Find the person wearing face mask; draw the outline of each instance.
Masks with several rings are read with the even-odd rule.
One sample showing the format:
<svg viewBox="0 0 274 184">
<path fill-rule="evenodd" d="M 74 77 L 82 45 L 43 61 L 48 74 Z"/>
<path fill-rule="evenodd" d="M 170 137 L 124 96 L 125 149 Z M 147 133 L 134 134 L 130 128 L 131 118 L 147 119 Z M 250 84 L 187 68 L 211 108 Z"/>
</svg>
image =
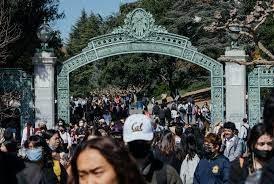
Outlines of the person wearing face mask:
<svg viewBox="0 0 274 184">
<path fill-rule="evenodd" d="M 228 184 L 229 179 L 229 175 L 230 163 L 229 161 L 224 155 L 220 154 L 220 147 L 222 142 L 220 137 L 217 135 L 213 133 L 209 133 L 204 139 L 204 158 L 200 160 L 195 170 L 193 182 L 195 184 Z"/>
<path fill-rule="evenodd" d="M 221 152 L 223 152 L 224 156 L 226 156 L 229 160 L 231 162 L 243 155 L 244 149 L 244 142 L 237 136 L 236 131 L 236 127 L 234 123 L 230 122 L 226 122 L 223 127 L 223 132 L 221 136 L 222 140 Z"/>
<path fill-rule="evenodd" d="M 232 163 L 230 175 L 230 183 L 233 184 L 251 184 L 258 183 L 261 177 L 262 170 L 265 164 L 269 162 L 272 156 L 273 152 L 273 136 L 268 133 L 265 125 L 260 123 L 261 124 L 257 124 L 251 129 L 250 134 L 250 136 L 247 142 L 247 144 L 249 152 L 249 156 L 247 157 L 242 158 L 238 159 L 233 162 Z"/>
<path fill-rule="evenodd" d="M 155 158 L 151 150 L 151 142 L 154 136 L 153 132 L 151 119 L 146 116 L 142 114 L 133 114 L 127 118 L 124 125 L 123 136 L 123 141 L 127 144 L 129 151 L 133 156 L 135 158 L 140 171 L 147 183 L 160 184 L 181 184 L 182 182 L 179 175 L 174 168 L 169 165 L 166 165 L 162 162 L 156 159 Z"/>
<path fill-rule="evenodd" d="M 37 135 L 31 135 L 24 144 L 26 151 L 25 166 L 23 170 L 19 172 L 16 176 L 18 184 L 42 184 L 40 183 L 47 184 L 58 183 L 58 180 L 53 170 L 53 162 L 50 149 L 45 141 L 41 136 Z"/>
<path fill-rule="evenodd" d="M 64 167 L 61 163 L 61 157 L 60 155 L 65 152 L 65 151 L 61 144 L 61 139 L 58 131 L 56 130 L 50 129 L 43 133 L 43 137 L 44 137 L 51 151 L 51 153 L 53 160 L 53 168 L 54 172 L 58 179 L 58 183 L 62 183 L 60 184 L 66 183 L 67 179 L 67 175 L 66 171 Z"/>
<path fill-rule="evenodd" d="M 263 115 L 263 122 L 269 135 L 274 135 L 274 100 L 274 91 L 273 89 L 271 94 L 265 101 Z M 268 161 L 264 166 L 261 178 L 260 184 L 273 183 L 274 183 L 274 155 L 273 153 L 271 160 Z"/>
</svg>

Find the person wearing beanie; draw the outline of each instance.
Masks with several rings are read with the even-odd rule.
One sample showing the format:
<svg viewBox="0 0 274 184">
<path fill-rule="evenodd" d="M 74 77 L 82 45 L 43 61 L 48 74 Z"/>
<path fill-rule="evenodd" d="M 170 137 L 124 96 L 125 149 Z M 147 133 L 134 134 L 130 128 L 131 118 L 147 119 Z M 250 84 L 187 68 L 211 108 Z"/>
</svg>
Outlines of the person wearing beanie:
<svg viewBox="0 0 274 184">
<path fill-rule="evenodd" d="M 244 146 L 243 146 L 244 144 L 242 140 L 236 135 L 236 127 L 234 123 L 232 122 L 226 122 L 224 125 L 223 130 L 224 128 L 222 135 L 221 134 L 222 142 L 221 151 L 223 152 L 224 156 L 226 156 L 229 160 L 231 162 L 243 155 Z"/>
<path fill-rule="evenodd" d="M 144 177 L 147 183 L 160 184 L 180 184 L 182 183 L 181 179 L 179 175 L 175 169 L 169 165 L 164 164 L 160 161 L 155 158 L 151 150 L 151 144 L 154 136 L 153 131 L 151 119 L 146 116 L 142 114 L 133 114 L 127 118 L 124 125 L 123 136 L 123 141 L 127 144 L 129 151 L 133 156 L 136 160 L 138 166 L 141 173 Z"/>
</svg>

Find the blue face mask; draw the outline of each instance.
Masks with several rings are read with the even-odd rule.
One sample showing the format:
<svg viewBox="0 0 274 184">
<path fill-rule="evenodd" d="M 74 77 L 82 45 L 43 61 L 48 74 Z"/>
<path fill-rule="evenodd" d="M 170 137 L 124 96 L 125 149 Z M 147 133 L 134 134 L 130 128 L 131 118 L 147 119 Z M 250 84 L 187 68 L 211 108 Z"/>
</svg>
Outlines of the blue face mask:
<svg viewBox="0 0 274 184">
<path fill-rule="evenodd" d="M 26 151 L 27 158 L 31 161 L 35 161 L 33 162 L 40 161 L 42 158 L 42 148 L 40 147 L 41 148 L 29 149 Z"/>
</svg>

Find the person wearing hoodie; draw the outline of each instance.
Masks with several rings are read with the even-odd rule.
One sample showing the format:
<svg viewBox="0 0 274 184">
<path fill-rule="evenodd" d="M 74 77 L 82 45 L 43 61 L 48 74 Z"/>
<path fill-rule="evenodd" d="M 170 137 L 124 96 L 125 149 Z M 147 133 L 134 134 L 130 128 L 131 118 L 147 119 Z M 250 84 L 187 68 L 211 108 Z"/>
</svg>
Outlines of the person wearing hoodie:
<svg viewBox="0 0 274 184">
<path fill-rule="evenodd" d="M 142 175 L 145 179 L 147 183 L 160 184 L 181 184 L 182 182 L 177 172 L 174 168 L 169 165 L 167 165 L 160 161 L 155 158 L 152 152 L 151 147 L 151 143 L 154 137 L 151 119 L 146 116 L 142 114 L 133 114 L 127 118 L 124 125 L 123 138 L 124 142 L 127 144 L 129 151 L 133 156 L 136 160 L 137 164 Z"/>
</svg>

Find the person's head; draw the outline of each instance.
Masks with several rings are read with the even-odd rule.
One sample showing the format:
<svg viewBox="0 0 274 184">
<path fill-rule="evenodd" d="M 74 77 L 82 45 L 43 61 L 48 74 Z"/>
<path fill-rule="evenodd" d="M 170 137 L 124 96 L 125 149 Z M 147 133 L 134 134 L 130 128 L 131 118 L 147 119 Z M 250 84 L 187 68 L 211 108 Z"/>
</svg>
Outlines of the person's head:
<svg viewBox="0 0 274 184">
<path fill-rule="evenodd" d="M 267 130 L 267 129 L 265 125 L 261 123 L 260 123 L 253 126 L 250 132 L 250 135 L 247 142 L 247 145 L 251 153 L 254 153 L 254 156 L 262 160 L 267 160 L 271 158 L 273 150 L 273 137 Z"/>
<path fill-rule="evenodd" d="M 32 122 L 28 121 L 26 124 L 27 127 L 32 127 Z"/>
<path fill-rule="evenodd" d="M 66 132 L 64 131 L 66 130 L 64 125 L 62 125 L 58 127 L 59 131 L 62 133 Z"/>
<path fill-rule="evenodd" d="M 175 141 L 173 133 L 169 131 L 164 131 L 162 137 L 158 146 L 159 146 L 159 150 L 160 150 L 162 154 L 167 155 L 171 155 L 169 154 L 174 153 L 175 149 Z"/>
<path fill-rule="evenodd" d="M 186 151 L 189 157 L 187 158 L 191 160 L 194 158 L 195 154 L 197 154 L 197 145 L 195 136 L 192 134 L 188 134 L 185 138 Z"/>
<path fill-rule="evenodd" d="M 54 151 L 55 150 L 60 146 L 60 136 L 58 131 L 56 130 L 51 129 L 46 131 L 43 134 L 43 136 L 45 139 L 50 148 Z"/>
<path fill-rule="evenodd" d="M 137 167 L 127 151 L 126 151 L 125 147 L 118 144 L 112 139 L 105 137 L 96 137 L 80 145 L 77 148 L 71 162 L 71 169 L 72 175 L 68 182 L 71 184 L 89 184 L 93 183 L 116 184 L 133 184 L 144 183 L 144 182 L 138 171 Z"/>
<path fill-rule="evenodd" d="M 52 158 L 51 156 L 51 152 L 44 138 L 38 135 L 33 135 L 28 138 L 28 139 L 24 144 L 25 149 L 26 147 L 26 157 L 29 161 L 34 162 L 39 162 L 43 161 L 44 164 L 49 163 L 50 163 Z"/>
<path fill-rule="evenodd" d="M 271 95 L 267 98 L 264 105 L 263 118 L 263 122 L 265 125 L 269 134 L 273 135 L 274 131 L 274 112 L 273 114 L 274 110 L 274 91 L 273 89 Z"/>
<path fill-rule="evenodd" d="M 8 128 L 7 130 L 6 128 L 3 134 L 3 138 L 6 140 L 4 141 L 9 141 L 13 140 L 13 134 L 12 130 Z"/>
<path fill-rule="evenodd" d="M 247 118 L 243 118 L 243 123 L 248 123 L 248 119 Z"/>
<path fill-rule="evenodd" d="M 226 122 L 223 127 L 224 129 L 223 128 L 224 133 L 224 137 L 227 139 L 229 139 L 233 137 L 234 135 L 234 131 L 235 133 L 236 128 L 235 124 L 231 122 Z"/>
<path fill-rule="evenodd" d="M 150 151 L 151 142 L 153 138 L 154 134 L 153 133 L 152 123 L 150 119 L 146 116 L 142 114 L 133 114 L 127 118 L 124 124 L 123 135 L 123 139 L 126 144 L 127 142 L 130 151 L 135 158 L 145 158 L 148 154 Z"/>
<path fill-rule="evenodd" d="M 84 120 L 81 119 L 78 124 L 79 124 L 79 127 L 84 127 L 84 122 L 85 124 Z"/>
<path fill-rule="evenodd" d="M 194 134 L 194 129 L 192 127 L 187 127 L 189 128 L 186 128 L 184 133 L 187 137 L 188 134 Z"/>
<path fill-rule="evenodd" d="M 221 137 L 216 134 L 212 133 L 210 133 L 206 135 L 204 139 L 204 153 L 206 158 L 211 159 L 215 156 L 218 155 L 222 142 Z"/>
</svg>

